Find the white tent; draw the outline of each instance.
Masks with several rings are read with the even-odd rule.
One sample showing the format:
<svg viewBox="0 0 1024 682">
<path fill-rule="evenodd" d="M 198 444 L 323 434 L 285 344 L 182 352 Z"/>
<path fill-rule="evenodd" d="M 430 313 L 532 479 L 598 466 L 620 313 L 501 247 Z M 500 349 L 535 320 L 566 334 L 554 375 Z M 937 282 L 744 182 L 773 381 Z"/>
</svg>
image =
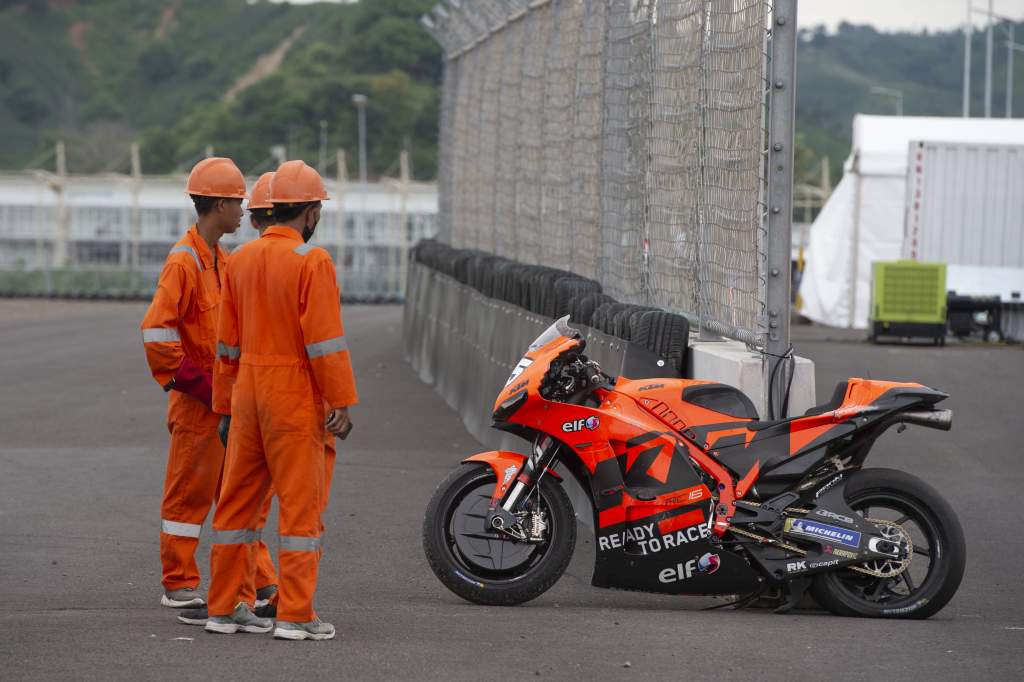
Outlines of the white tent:
<svg viewBox="0 0 1024 682">
<path fill-rule="evenodd" d="M 813 321 L 836 327 L 866 328 L 868 321 L 872 261 L 902 258 L 904 232 L 908 146 L 912 140 L 993 144 L 1024 144 L 1024 119 L 996 119 L 875 116 L 856 114 L 853 123 L 853 144 L 850 156 L 845 163 L 843 177 L 811 228 L 806 255 L 806 265 L 800 287 L 801 313 Z"/>
</svg>

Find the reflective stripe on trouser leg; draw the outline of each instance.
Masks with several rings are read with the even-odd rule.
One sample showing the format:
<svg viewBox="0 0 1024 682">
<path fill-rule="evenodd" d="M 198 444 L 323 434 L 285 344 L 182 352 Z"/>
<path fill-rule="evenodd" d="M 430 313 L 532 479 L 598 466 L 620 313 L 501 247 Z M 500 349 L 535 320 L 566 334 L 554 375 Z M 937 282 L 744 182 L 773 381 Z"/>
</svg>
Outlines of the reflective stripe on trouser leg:
<svg viewBox="0 0 1024 682">
<path fill-rule="evenodd" d="M 279 551 L 285 551 L 308 552 L 315 552 L 319 551 L 321 544 L 321 539 L 318 537 L 292 536 L 283 535 L 279 537 Z"/>
<path fill-rule="evenodd" d="M 179 522 L 165 519 L 162 519 L 162 532 L 171 535 L 198 539 L 201 531 L 201 524 L 195 524 Z"/>
<path fill-rule="evenodd" d="M 240 529 L 238 530 L 213 530 L 211 534 L 211 544 L 218 545 L 225 545 L 248 544 L 255 542 L 258 537 L 256 529 Z"/>
</svg>

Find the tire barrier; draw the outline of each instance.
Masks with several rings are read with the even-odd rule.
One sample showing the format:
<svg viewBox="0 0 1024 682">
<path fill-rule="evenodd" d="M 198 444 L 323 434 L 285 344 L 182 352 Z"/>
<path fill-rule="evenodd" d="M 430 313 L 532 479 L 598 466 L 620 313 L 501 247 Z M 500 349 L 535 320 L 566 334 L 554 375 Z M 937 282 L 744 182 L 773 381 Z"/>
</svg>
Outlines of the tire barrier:
<svg viewBox="0 0 1024 682">
<path fill-rule="evenodd" d="M 493 402 L 527 347 L 556 318 L 568 314 L 572 325 L 586 335 L 588 355 L 599 362 L 609 374 L 634 376 L 648 368 L 652 376 L 689 376 L 688 348 L 689 326 L 685 317 L 654 308 L 618 302 L 602 293 L 600 283 L 562 270 L 524 264 L 476 250 L 458 249 L 427 239 L 412 249 L 404 314 L 404 353 L 423 381 L 432 384 L 450 407 L 459 412 L 468 430 L 483 443 L 496 448 L 522 450 L 525 442 L 490 428 Z"/>
</svg>

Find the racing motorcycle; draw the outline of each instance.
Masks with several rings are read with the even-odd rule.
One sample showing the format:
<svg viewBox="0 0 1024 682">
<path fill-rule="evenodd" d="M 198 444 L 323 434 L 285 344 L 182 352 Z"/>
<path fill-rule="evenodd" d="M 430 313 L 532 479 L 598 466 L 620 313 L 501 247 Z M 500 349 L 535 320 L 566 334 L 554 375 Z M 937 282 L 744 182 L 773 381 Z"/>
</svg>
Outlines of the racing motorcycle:
<svg viewBox="0 0 1024 682">
<path fill-rule="evenodd" d="M 960 523 L 951 507 L 929 484 L 900 470 L 862 467 L 876 439 L 894 424 L 950 430 L 953 413 L 935 406 L 948 395 L 922 385 L 852 378 L 840 383 L 830 401 L 794 418 L 763 421 L 742 391 L 722 383 L 658 376 L 656 357 L 631 344 L 624 367 L 652 368 L 629 373 L 645 378 L 611 377 L 584 355 L 586 342 L 564 317 L 535 339 L 496 399 L 493 411 L 494 426 L 532 442 L 531 455 L 494 450 L 470 456 L 439 485 L 428 506 L 423 531 L 424 550 L 433 572 L 453 593 L 478 604 L 515 606 L 547 591 L 565 571 L 576 545 L 576 520 L 563 475 L 574 477 L 591 501 L 596 540 L 593 586 L 685 595 L 735 595 L 734 607 L 766 602 L 782 613 L 793 608 L 808 590 L 819 604 L 839 615 L 925 619 L 942 609 L 957 591 L 965 568 L 966 548 Z"/>
</svg>

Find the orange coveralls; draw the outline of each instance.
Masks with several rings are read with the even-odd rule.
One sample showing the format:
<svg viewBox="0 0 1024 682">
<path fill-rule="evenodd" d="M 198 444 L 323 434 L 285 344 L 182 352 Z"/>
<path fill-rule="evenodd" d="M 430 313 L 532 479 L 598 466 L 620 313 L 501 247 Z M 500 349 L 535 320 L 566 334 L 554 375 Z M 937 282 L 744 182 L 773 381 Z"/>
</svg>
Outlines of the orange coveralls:
<svg viewBox="0 0 1024 682">
<path fill-rule="evenodd" d="M 223 267 L 215 268 L 213 254 L 194 225 L 169 253 L 154 296 L 141 325 L 147 360 L 154 378 L 166 391 L 174 380 L 168 403 L 167 423 L 170 434 L 170 446 L 161 507 L 162 526 L 160 540 L 163 585 L 168 591 L 198 586 L 200 578 L 194 555 L 203 522 L 216 496 L 225 453 L 217 434 L 219 416 L 210 409 L 210 379 L 214 362 L 216 316 L 222 288 Z M 217 264 L 226 263 L 226 252 L 217 245 Z"/>
<path fill-rule="evenodd" d="M 214 518 L 209 615 L 220 616 L 231 614 L 250 574 L 261 507 L 272 484 L 279 501 L 279 552 L 280 574 L 277 620 L 299 622 L 312 620 L 321 541 L 321 517 L 325 496 L 325 404 L 337 409 L 357 403 L 356 387 L 340 315 L 340 298 L 334 266 L 326 250 L 304 243 L 298 232 L 288 227 L 272 226 L 260 238 L 235 251 L 224 290 L 218 333 L 218 371 L 214 378 L 215 404 L 223 410 L 223 392 L 233 387 L 230 398 L 231 428 L 222 488 Z"/>
</svg>

